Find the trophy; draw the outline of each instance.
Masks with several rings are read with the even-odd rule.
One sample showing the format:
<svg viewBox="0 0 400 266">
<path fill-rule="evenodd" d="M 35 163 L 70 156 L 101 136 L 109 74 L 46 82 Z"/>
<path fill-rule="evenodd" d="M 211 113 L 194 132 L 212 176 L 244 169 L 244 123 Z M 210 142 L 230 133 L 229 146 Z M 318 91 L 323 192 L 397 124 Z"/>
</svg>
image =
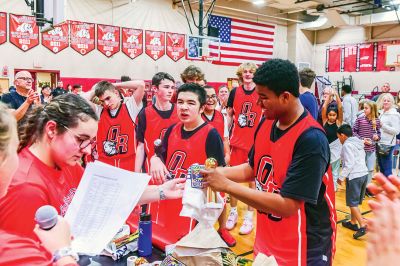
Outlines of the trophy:
<svg viewBox="0 0 400 266">
<path fill-rule="evenodd" d="M 217 192 L 213 191 L 209 186 L 207 189 L 206 196 L 207 194 L 207 201 L 206 205 L 211 208 L 215 207 L 219 208 L 219 205 L 217 201 Z M 207 158 L 205 162 L 205 169 L 215 169 L 218 165 L 218 163 L 216 159 L 214 158 Z"/>
</svg>

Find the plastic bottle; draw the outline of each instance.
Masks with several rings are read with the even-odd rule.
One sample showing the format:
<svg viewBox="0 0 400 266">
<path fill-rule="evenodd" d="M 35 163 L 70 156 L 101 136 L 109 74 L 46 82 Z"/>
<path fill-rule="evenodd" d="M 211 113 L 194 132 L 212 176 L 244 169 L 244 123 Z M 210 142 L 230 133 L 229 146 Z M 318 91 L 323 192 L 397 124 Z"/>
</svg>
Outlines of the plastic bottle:
<svg viewBox="0 0 400 266">
<path fill-rule="evenodd" d="M 142 257 L 144 257 L 151 256 L 152 252 L 152 226 L 151 215 L 149 214 L 143 213 L 140 215 L 139 228 L 138 250 L 138 254 Z"/>
</svg>

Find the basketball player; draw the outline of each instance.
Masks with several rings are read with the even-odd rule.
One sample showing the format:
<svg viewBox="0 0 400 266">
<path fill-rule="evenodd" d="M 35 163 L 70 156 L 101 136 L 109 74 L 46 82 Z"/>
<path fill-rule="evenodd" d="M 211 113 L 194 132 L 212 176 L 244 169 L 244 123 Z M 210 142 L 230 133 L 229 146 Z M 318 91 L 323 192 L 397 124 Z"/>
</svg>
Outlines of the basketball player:
<svg viewBox="0 0 400 266">
<path fill-rule="evenodd" d="M 113 84 L 107 81 L 102 81 L 97 84 L 88 92 L 81 95 L 89 101 L 95 96 L 99 98 L 103 106 L 92 105 L 95 109 L 96 113 L 99 117 L 99 129 L 97 133 L 97 144 L 98 160 L 105 163 L 130 171 L 135 171 L 135 160 L 136 150 L 135 129 L 136 125 L 135 122 L 138 114 L 142 107 L 142 99 L 144 95 L 145 82 L 141 80 L 134 80 L 132 81 L 122 82 Z M 133 95 L 124 99 L 118 89 L 123 88 L 133 91 Z"/>
<path fill-rule="evenodd" d="M 137 148 L 135 167 L 135 172 L 140 172 L 142 168 L 144 160 L 146 158 L 146 169 L 150 169 L 149 164 L 149 160 L 154 154 L 154 141 L 157 139 L 162 139 L 168 127 L 179 121 L 178 119 L 175 105 L 170 102 L 175 90 L 175 81 L 172 76 L 164 72 L 159 72 L 152 77 L 152 90 L 154 91 L 156 100 L 154 105 L 151 105 L 143 109 L 138 115 L 137 138 L 138 143 Z"/>
<path fill-rule="evenodd" d="M 323 129 L 305 110 L 299 99 L 299 78 L 296 66 L 287 60 L 273 59 L 264 63 L 253 76 L 259 98 L 258 103 L 265 111 L 265 117 L 260 123 L 254 137 L 254 144 L 249 155 L 249 162 L 238 166 L 204 171 L 204 180 L 215 190 L 229 193 L 258 210 L 257 221 L 257 229 L 254 248 L 255 255 L 260 252 L 269 256 L 274 256 L 277 261 L 278 265 L 332 265 L 335 246 L 336 223 L 334 187 L 329 162 L 329 145 Z M 250 181 L 255 177 L 257 190 L 253 190 L 235 182 Z"/>
<path fill-rule="evenodd" d="M 150 162 L 152 178 L 161 183 L 165 180 L 165 176 L 169 173 L 172 178 L 186 177 L 189 167 L 195 163 L 203 164 L 207 158 L 212 157 L 216 159 L 219 165 L 225 166 L 222 140 L 216 129 L 204 121 L 201 115 L 205 107 L 206 101 L 206 92 L 200 85 L 193 83 L 188 83 L 183 85 L 178 89 L 177 96 L 177 112 L 180 122 L 168 128 L 163 139 L 163 147 L 164 153 L 161 155 L 154 155 Z M 190 218 L 179 216 L 182 206 L 182 200 L 173 200 L 166 202 L 160 202 L 158 223 L 153 223 L 153 239 L 156 245 L 163 247 L 167 244 L 171 244 L 176 242 L 182 237 L 189 233 L 192 226 Z"/>
<path fill-rule="evenodd" d="M 253 143 L 253 138 L 255 130 L 260 120 L 262 111 L 260 106 L 257 105 L 257 94 L 255 91 L 255 85 L 253 81 L 253 77 L 257 67 L 254 63 L 247 62 L 240 65 L 237 71 L 237 75 L 242 86 L 233 89 L 230 94 L 228 99 L 227 108 L 228 119 L 229 125 L 232 125 L 232 134 L 230 140 L 231 151 L 230 158 L 230 165 L 234 166 L 242 164 L 246 162 L 248 158 L 248 154 Z M 226 227 L 228 230 L 232 230 L 235 226 L 238 220 L 237 199 L 231 196 L 230 201 L 231 208 Z M 248 210 L 246 214 L 242 225 L 239 231 L 240 234 L 249 234 L 253 229 L 253 220 L 254 212 L 252 207 L 248 206 Z M 250 182 L 249 187 L 254 188 L 254 182 Z"/>
</svg>

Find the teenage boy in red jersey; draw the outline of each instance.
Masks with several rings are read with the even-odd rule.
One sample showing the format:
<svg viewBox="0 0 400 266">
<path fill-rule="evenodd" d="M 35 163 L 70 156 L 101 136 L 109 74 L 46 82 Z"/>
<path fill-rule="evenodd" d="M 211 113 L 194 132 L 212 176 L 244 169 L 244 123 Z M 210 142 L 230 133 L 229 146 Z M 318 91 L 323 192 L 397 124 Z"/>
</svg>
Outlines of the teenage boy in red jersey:
<svg viewBox="0 0 400 266">
<path fill-rule="evenodd" d="M 89 101 L 95 96 L 100 100 L 102 106 L 92 105 L 95 109 L 96 113 L 99 117 L 99 127 L 97 135 L 97 144 L 98 160 L 105 163 L 130 171 L 135 171 L 136 140 L 135 131 L 136 126 L 135 122 L 138 114 L 142 107 L 142 99 L 144 95 L 144 91 L 145 83 L 141 80 L 135 80 L 131 81 L 123 82 L 113 84 L 107 81 L 102 81 L 98 83 L 88 92 L 81 95 Z M 131 97 L 123 98 L 118 88 L 127 88 L 134 92 Z"/>
<path fill-rule="evenodd" d="M 142 168 L 143 164 L 146 158 L 146 169 L 150 169 L 149 164 L 149 160 L 154 154 L 154 141 L 157 139 L 162 139 L 167 129 L 173 124 L 177 123 L 179 120 L 177 114 L 175 105 L 170 102 L 175 90 L 175 81 L 173 77 L 167 73 L 163 72 L 159 72 L 152 77 L 152 90 L 154 91 L 156 100 L 155 104 L 142 109 L 138 116 L 138 124 L 136 129 L 137 135 L 137 143 L 138 141 L 135 166 L 135 172 L 140 172 Z"/>
<path fill-rule="evenodd" d="M 202 116 L 204 121 L 205 121 L 214 127 L 218 132 L 220 136 L 223 140 L 224 146 L 225 162 L 229 163 L 230 158 L 229 141 L 229 135 L 228 124 L 224 115 L 220 112 L 216 110 L 217 102 L 217 96 L 214 87 L 207 85 L 204 88 L 206 92 L 207 98 L 206 104 Z M 226 228 L 226 206 L 225 206 L 218 220 L 219 224 L 219 228 L 218 232 L 223 240 L 231 247 L 235 246 L 236 241 Z"/>
<path fill-rule="evenodd" d="M 169 173 L 172 178 L 186 177 L 189 167 L 195 163 L 203 164 L 207 158 L 212 157 L 216 159 L 219 165 L 224 166 L 225 164 L 224 158 L 223 143 L 216 129 L 204 121 L 201 115 L 204 109 L 206 102 L 206 92 L 200 85 L 193 83 L 184 84 L 178 89 L 177 96 L 177 112 L 180 122 L 168 128 L 163 139 L 163 154 L 154 155 L 151 159 L 150 164 L 151 168 L 150 172 L 153 178 L 160 183 L 165 180 L 165 176 Z M 182 206 L 182 200 L 173 200 L 168 202 L 164 201 L 160 201 L 158 224 L 153 223 L 153 239 L 155 244 L 163 248 L 167 244 L 173 244 L 190 232 L 194 224 L 188 217 L 183 217 L 179 216 Z"/>
<path fill-rule="evenodd" d="M 278 265 L 332 265 L 335 246 L 336 224 L 335 199 L 333 180 L 329 164 L 330 158 L 329 145 L 324 131 L 321 127 L 303 107 L 299 99 L 299 78 L 296 66 L 287 60 L 273 59 L 264 63 L 257 71 L 254 76 L 254 81 L 257 85 L 256 90 L 259 97 L 258 103 L 264 110 L 265 117 L 260 123 L 255 134 L 253 146 L 249 155 L 249 162 L 235 167 L 225 168 L 218 167 L 216 170 L 204 171 L 206 182 L 215 190 L 229 193 L 258 210 L 257 221 L 257 229 L 254 250 L 255 254 L 261 253 L 274 256 L 277 261 Z M 257 191 L 245 187 L 236 182 L 251 181 L 255 176 Z"/>
<path fill-rule="evenodd" d="M 227 106 L 228 121 L 230 126 L 232 123 L 232 134 L 230 140 L 231 152 L 230 159 L 230 165 L 234 166 L 242 164 L 246 162 L 248 158 L 248 154 L 253 144 L 253 136 L 260 120 L 262 111 L 260 106 L 257 105 L 257 94 L 255 91 L 255 85 L 253 81 L 253 77 L 257 67 L 254 63 L 247 62 L 240 65 L 236 73 L 242 85 L 242 86 L 233 89 L 229 96 Z M 231 196 L 230 201 L 231 208 L 227 223 L 226 224 L 227 229 L 230 230 L 234 228 L 238 220 L 237 199 L 233 196 Z M 248 210 L 246 214 L 242 225 L 239 231 L 240 234 L 249 234 L 253 229 L 253 220 L 254 212 L 252 207 L 248 206 Z M 250 182 L 249 187 L 255 189 L 254 182 Z"/>
</svg>

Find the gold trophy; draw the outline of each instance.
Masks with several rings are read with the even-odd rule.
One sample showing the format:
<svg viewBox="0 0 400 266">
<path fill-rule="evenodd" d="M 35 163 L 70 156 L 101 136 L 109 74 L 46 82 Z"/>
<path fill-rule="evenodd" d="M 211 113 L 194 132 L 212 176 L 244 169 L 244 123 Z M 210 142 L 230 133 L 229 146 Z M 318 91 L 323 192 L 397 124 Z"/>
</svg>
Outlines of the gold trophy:
<svg viewBox="0 0 400 266">
<path fill-rule="evenodd" d="M 217 201 L 217 192 L 213 191 L 209 186 L 207 189 L 207 201 L 206 205 L 209 207 L 214 208 L 220 208 L 219 204 Z M 218 165 L 218 163 L 216 159 L 214 158 L 207 158 L 205 162 L 205 169 L 215 169 Z"/>
</svg>

